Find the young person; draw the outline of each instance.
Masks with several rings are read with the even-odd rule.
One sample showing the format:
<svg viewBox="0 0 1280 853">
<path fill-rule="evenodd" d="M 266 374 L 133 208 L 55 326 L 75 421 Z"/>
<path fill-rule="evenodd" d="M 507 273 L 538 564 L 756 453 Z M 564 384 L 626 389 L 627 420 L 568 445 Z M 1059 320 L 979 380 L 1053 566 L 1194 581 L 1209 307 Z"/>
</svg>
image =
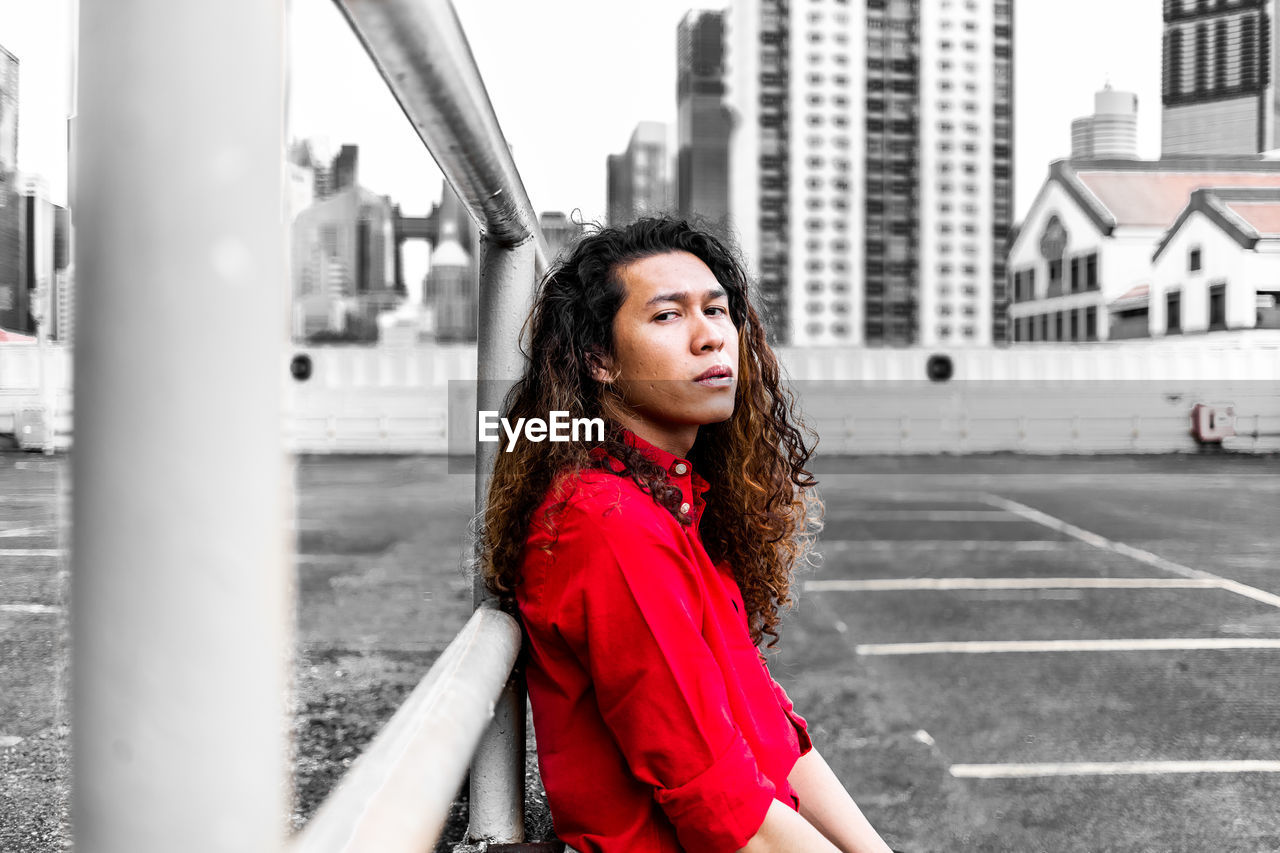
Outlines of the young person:
<svg viewBox="0 0 1280 853">
<path fill-rule="evenodd" d="M 605 421 L 604 441 L 521 442 L 497 456 L 482 535 L 482 563 L 490 590 L 515 602 L 527 637 L 527 676 L 542 775 L 557 835 L 580 853 L 623 851 L 783 851 L 889 852 L 812 744 L 804 721 L 770 673 L 758 645 L 776 643 L 780 609 L 790 605 L 791 571 L 810 541 L 813 476 L 804 468 L 811 454 L 736 258 L 719 240 L 678 220 L 650 219 L 589 234 L 543 279 L 529 321 L 528 370 L 508 394 L 506 417 L 547 418 L 553 410 Z"/>
</svg>

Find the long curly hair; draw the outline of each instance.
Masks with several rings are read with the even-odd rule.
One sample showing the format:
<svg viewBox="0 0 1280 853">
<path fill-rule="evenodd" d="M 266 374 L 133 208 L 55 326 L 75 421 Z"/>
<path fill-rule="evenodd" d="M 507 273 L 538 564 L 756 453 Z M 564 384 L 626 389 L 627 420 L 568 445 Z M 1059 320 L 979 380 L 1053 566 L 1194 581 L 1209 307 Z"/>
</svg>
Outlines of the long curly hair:
<svg viewBox="0 0 1280 853">
<path fill-rule="evenodd" d="M 613 471 L 596 448 L 622 463 L 618 476 L 628 477 L 684 525 L 691 521 L 680 512 L 681 490 L 668 482 L 666 471 L 623 441 L 622 427 L 608 415 L 612 391 L 591 373 L 601 355 L 613 356 L 612 323 L 627 294 L 619 273 L 630 263 L 669 252 L 688 252 L 703 261 L 727 293 L 730 317 L 740 335 L 734 414 L 725 422 L 701 426 L 688 459 L 710 484 L 700 525 L 701 538 L 712 561 L 727 561 L 742 592 L 751 635 L 758 646 L 768 634 L 771 648 L 777 641 L 780 610 L 792 606 L 791 583 L 796 562 L 806 557 L 820 523 L 821 503 L 812 491 L 817 482 L 806 468 L 817 439 L 798 416 L 793 396 L 780 384 L 779 365 L 759 317 L 750 300 L 748 278 L 733 251 L 715 237 L 681 220 L 651 217 L 623 227 L 601 228 L 584 236 L 541 280 L 521 338 L 528 336 L 527 369 L 504 399 L 503 417 L 546 417 L 550 411 L 569 411 L 574 417 L 601 418 L 606 424 L 604 441 L 518 442 L 511 451 L 497 453 L 485 513 L 479 521 L 479 563 L 487 588 L 509 605 L 520 582 L 522 559 L 533 515 L 552 487 L 565 482 L 564 475 L 591 468 Z M 546 516 L 549 533 L 554 533 L 554 518 L 568 501 L 569 492 L 560 492 Z"/>
</svg>

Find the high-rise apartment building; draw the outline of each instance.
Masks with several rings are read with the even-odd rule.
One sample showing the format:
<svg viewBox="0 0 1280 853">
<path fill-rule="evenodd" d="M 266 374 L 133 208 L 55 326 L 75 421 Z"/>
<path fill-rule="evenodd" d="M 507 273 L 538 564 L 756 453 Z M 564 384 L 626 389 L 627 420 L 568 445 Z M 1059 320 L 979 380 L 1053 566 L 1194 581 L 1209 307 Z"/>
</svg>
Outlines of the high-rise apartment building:
<svg viewBox="0 0 1280 853">
<path fill-rule="evenodd" d="M 1095 93 L 1095 109 L 1092 115 L 1075 119 L 1071 126 L 1072 142 L 1071 159 L 1137 159 L 1137 122 L 1138 100 L 1135 93 L 1113 89 L 1109 82 L 1103 89 Z"/>
<path fill-rule="evenodd" d="M 21 243 L 20 190 L 17 184 L 17 145 L 19 82 L 19 60 L 12 54 L 0 46 L 0 327 L 15 331 L 29 331 L 29 296 L 22 278 L 22 247 Z"/>
<path fill-rule="evenodd" d="M 667 126 L 659 122 L 643 121 L 634 129 L 625 152 L 607 157 L 607 212 L 609 225 L 622 225 L 641 217 L 669 211 L 671 207 L 671 183 L 667 143 Z"/>
<path fill-rule="evenodd" d="M 724 231 L 728 217 L 729 143 L 731 120 L 724 102 L 725 84 L 724 14 L 712 11 L 690 11 L 677 28 L 677 209 L 682 216 L 699 218 L 714 228 Z"/>
<path fill-rule="evenodd" d="M 730 11 L 729 101 L 736 118 L 731 148 L 731 209 L 734 228 L 772 309 L 775 337 L 797 345 L 822 344 L 912 345 L 988 344 L 1007 339 L 1004 251 L 1012 221 L 1012 5 L 1006 0 L 796 0 L 737 0 Z"/>
<path fill-rule="evenodd" d="M 1280 146 L 1276 107 L 1276 0 L 1164 0 L 1162 157 L 1204 155 L 1253 155 Z"/>
<path fill-rule="evenodd" d="M 377 314 L 395 307 L 403 297 L 399 284 L 394 212 L 390 199 L 360 187 L 356 181 L 358 152 L 355 146 L 343 146 L 344 173 L 351 178 L 338 189 L 298 213 L 293 220 L 292 257 L 295 337 L 306 337 L 321 331 L 343 331 L 354 317 L 372 330 Z"/>
</svg>

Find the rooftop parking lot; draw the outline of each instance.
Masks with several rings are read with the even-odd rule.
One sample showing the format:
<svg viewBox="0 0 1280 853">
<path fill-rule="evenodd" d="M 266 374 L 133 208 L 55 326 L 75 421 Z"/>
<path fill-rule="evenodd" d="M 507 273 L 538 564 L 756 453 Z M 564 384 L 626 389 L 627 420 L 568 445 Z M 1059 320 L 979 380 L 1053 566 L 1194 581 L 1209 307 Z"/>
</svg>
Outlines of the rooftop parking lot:
<svg viewBox="0 0 1280 853">
<path fill-rule="evenodd" d="M 1274 804 L 1280 795 L 1280 458 L 1208 455 L 1131 457 L 841 457 L 816 460 L 827 515 L 817 566 L 800 573 L 798 606 L 787 616 L 772 667 L 810 723 L 819 748 L 893 846 L 907 851 L 1252 851 L 1280 849 Z M 473 479 L 435 457 L 311 457 L 298 461 L 297 658 L 294 699 L 298 825 L 470 615 L 469 536 Z M 63 850 L 69 831 L 68 593 L 69 459 L 0 455 L 0 850 Z"/>
</svg>

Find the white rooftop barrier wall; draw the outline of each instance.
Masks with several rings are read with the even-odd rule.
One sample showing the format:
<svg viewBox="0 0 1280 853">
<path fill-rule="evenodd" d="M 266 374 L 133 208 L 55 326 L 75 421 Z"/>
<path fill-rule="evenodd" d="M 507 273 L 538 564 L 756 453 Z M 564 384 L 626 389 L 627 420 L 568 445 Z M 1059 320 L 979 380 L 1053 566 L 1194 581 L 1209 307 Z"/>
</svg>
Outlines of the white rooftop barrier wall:
<svg viewBox="0 0 1280 853">
<path fill-rule="evenodd" d="M 1048 454 L 1194 452 L 1199 448 L 1188 432 L 1194 403 L 1233 405 L 1237 435 L 1222 442 L 1227 449 L 1251 452 L 1280 451 L 1280 333 L 1253 332 L 1175 340 L 1092 345 L 1031 345 L 1008 349 L 909 350 L 836 348 L 780 349 L 779 354 L 809 423 L 820 434 L 822 453 L 889 454 L 1016 452 Z M 297 347 L 291 352 L 311 358 L 311 378 L 293 382 L 284 431 L 290 448 L 299 453 L 448 453 L 450 427 L 469 431 L 454 447 L 474 447 L 476 347 L 426 344 L 413 347 Z M 38 348 L 31 344 L 0 344 L 0 434 L 11 433 L 21 410 L 40 405 Z M 62 346 L 49 346 L 50 375 L 56 384 L 58 448 L 70 445 L 71 405 L 69 360 Z M 952 378 L 942 383 L 926 380 L 926 362 L 933 354 L 946 354 L 953 364 Z"/>
</svg>

